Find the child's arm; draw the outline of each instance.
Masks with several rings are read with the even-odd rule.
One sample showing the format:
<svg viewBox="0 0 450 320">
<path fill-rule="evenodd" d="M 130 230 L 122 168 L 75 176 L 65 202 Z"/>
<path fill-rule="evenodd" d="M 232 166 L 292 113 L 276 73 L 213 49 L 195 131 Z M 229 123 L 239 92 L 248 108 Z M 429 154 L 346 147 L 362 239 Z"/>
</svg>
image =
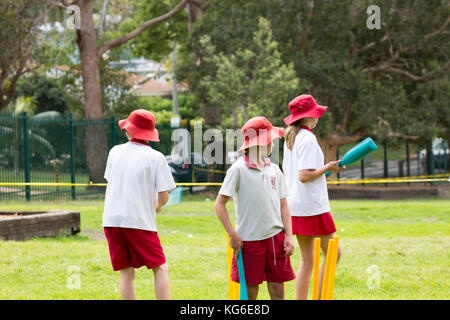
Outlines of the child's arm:
<svg viewBox="0 0 450 320">
<path fill-rule="evenodd" d="M 230 239 L 230 245 L 234 250 L 236 255 L 242 246 L 242 239 L 238 235 L 234 229 L 230 220 L 228 212 L 226 208 L 226 204 L 230 197 L 219 194 L 216 199 L 215 206 L 216 215 L 221 223 L 224 227 Z"/>
<path fill-rule="evenodd" d="M 281 212 L 281 216 L 284 227 L 285 236 L 284 245 L 284 249 L 286 252 L 286 256 L 290 256 L 293 254 L 294 250 L 294 243 L 292 235 L 292 226 L 290 210 L 287 202 L 286 198 L 282 198 L 281 200 L 280 198 Z"/>
<path fill-rule="evenodd" d="M 331 170 L 332 172 L 336 173 L 340 172 L 346 168 L 345 166 L 341 167 L 337 166 L 341 160 L 337 160 L 339 161 L 332 161 L 327 164 L 321 168 L 317 169 L 305 169 L 299 170 L 299 180 L 303 183 L 305 183 L 314 180 L 327 172 Z"/>
<path fill-rule="evenodd" d="M 162 211 L 164 205 L 168 202 L 169 198 L 169 192 L 167 191 L 161 191 L 163 192 L 158 192 L 158 198 L 157 202 L 156 211 L 158 213 Z"/>
</svg>

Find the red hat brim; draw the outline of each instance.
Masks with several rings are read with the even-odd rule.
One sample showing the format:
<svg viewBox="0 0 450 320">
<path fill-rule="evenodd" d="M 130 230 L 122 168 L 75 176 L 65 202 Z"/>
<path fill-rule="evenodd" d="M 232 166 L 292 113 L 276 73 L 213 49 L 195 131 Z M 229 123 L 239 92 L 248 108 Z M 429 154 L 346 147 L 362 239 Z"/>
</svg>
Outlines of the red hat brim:
<svg viewBox="0 0 450 320">
<path fill-rule="evenodd" d="M 284 122 L 286 125 L 290 125 L 295 122 L 301 119 L 306 118 L 319 118 L 323 116 L 328 107 L 327 106 L 323 106 L 317 105 L 316 107 L 310 110 L 304 111 L 306 112 L 297 113 L 293 115 L 292 114 L 284 118 Z"/>
<path fill-rule="evenodd" d="M 244 135 L 244 142 L 240 148 L 239 148 L 238 152 L 243 151 L 243 150 L 257 145 L 264 146 L 269 144 L 274 140 L 277 138 L 281 138 L 283 136 L 284 132 L 284 128 L 276 127 L 274 127 L 270 130 L 264 130 L 262 129 L 256 130 L 258 134 L 247 138 L 246 140 Z"/>
<path fill-rule="evenodd" d="M 135 126 L 126 119 L 122 119 L 124 120 L 119 120 L 119 126 L 123 132 L 123 130 L 126 130 L 134 138 L 147 141 L 159 142 L 159 134 L 157 129 L 156 128 L 152 130 L 148 129 L 143 129 Z"/>
</svg>

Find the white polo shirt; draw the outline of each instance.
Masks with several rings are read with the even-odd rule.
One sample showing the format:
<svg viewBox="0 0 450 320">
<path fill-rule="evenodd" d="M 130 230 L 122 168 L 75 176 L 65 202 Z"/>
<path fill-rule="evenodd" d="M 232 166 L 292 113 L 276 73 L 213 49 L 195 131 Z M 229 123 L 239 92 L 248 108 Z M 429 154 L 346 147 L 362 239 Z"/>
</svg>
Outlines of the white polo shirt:
<svg viewBox="0 0 450 320">
<path fill-rule="evenodd" d="M 233 197 L 236 216 L 236 232 L 243 241 L 251 241 L 267 239 L 277 234 L 284 229 L 283 223 L 281 217 L 280 199 L 286 198 L 288 191 L 283 174 L 277 164 L 271 163 L 269 159 L 265 159 L 265 167 L 261 170 L 257 169 L 255 164 L 250 163 L 245 160 L 245 156 L 240 158 L 228 169 L 221 188 L 218 194 Z"/>
<path fill-rule="evenodd" d="M 115 146 L 111 149 L 109 153 L 104 177 L 108 182 L 106 191 L 102 225 L 105 227 L 115 227 L 132 228 L 153 231 L 157 232 L 156 219 L 156 208 L 158 196 L 158 192 L 168 191 L 176 187 L 168 164 L 163 154 L 142 143 L 129 141 L 127 143 Z"/>
<path fill-rule="evenodd" d="M 284 143 L 283 170 L 285 174 L 288 187 L 291 192 L 287 199 L 292 216 L 311 216 L 321 214 L 330 211 L 326 178 L 324 174 L 314 180 L 304 183 L 299 180 L 299 171 L 303 169 L 317 169 L 324 166 L 324 156 L 322 151 L 315 136 L 311 131 L 301 128 L 297 135 L 292 150 L 288 149 L 286 143 Z"/>
</svg>

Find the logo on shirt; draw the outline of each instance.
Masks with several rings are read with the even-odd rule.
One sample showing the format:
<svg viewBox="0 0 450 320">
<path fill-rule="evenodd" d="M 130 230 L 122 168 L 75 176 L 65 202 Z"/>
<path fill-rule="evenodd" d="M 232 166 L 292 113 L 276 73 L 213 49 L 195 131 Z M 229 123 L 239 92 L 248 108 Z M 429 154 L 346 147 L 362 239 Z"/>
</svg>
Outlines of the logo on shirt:
<svg viewBox="0 0 450 320">
<path fill-rule="evenodd" d="M 271 178 L 272 189 L 276 190 L 277 189 L 276 184 L 276 178 L 277 177 L 273 176 Z"/>
</svg>

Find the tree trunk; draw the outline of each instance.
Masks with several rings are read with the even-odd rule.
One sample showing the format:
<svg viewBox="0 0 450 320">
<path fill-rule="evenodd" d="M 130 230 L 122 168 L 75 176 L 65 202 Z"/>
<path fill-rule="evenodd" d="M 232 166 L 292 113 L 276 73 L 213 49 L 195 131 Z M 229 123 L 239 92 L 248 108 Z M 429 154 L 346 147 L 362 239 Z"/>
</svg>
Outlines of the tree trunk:
<svg viewBox="0 0 450 320">
<path fill-rule="evenodd" d="M 318 137 L 318 141 L 321 148 L 324 154 L 325 162 L 325 164 L 331 161 L 336 161 L 336 158 L 337 150 L 340 145 L 333 140 L 330 140 L 322 139 Z"/>
<path fill-rule="evenodd" d="M 216 106 L 210 105 L 206 105 L 204 109 L 204 115 L 203 113 L 204 121 L 205 125 L 210 125 L 212 126 L 220 124 L 221 120 L 220 111 L 218 107 Z"/>
<path fill-rule="evenodd" d="M 99 60 L 102 58 L 98 56 L 94 23 L 92 18 L 94 1 L 90 0 L 83 0 L 79 2 L 81 14 L 81 29 L 77 31 L 77 44 L 80 52 L 81 64 L 81 72 L 83 80 L 83 84 L 85 104 L 85 116 L 87 121 L 96 119 L 97 120 L 103 119 L 104 115 L 101 100 L 100 76 L 99 71 Z M 103 177 L 107 158 L 107 142 L 105 129 L 103 124 L 86 124 L 86 136 L 85 143 L 90 182 L 99 183 L 105 182 Z"/>
<path fill-rule="evenodd" d="M 240 128 L 239 127 L 239 117 L 237 107 L 235 107 L 237 106 L 233 107 L 232 112 L 233 128 L 234 129 Z"/>
<path fill-rule="evenodd" d="M 365 136 L 365 132 L 361 132 L 351 136 L 342 136 L 334 133 L 328 137 L 325 138 L 317 137 L 320 146 L 324 154 L 325 164 L 331 161 L 336 161 L 336 155 L 338 147 L 344 145 L 358 141 Z"/>
</svg>

